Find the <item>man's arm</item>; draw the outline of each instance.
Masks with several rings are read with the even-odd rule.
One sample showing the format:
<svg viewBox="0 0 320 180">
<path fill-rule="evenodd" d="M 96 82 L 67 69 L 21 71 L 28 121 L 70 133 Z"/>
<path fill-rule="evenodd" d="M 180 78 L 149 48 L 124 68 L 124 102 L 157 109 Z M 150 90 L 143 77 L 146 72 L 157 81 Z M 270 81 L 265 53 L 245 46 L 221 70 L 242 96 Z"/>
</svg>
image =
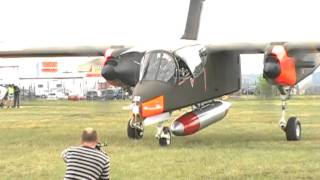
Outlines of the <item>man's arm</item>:
<svg viewBox="0 0 320 180">
<path fill-rule="evenodd" d="M 63 151 L 62 152 L 60 156 L 64 161 L 66 164 L 68 159 L 68 154 L 69 148 L 68 148 Z"/>
<path fill-rule="evenodd" d="M 102 180 L 107 180 L 111 179 L 109 178 L 110 164 L 109 160 L 108 158 L 107 162 L 104 167 L 103 170 L 101 177 Z"/>
</svg>

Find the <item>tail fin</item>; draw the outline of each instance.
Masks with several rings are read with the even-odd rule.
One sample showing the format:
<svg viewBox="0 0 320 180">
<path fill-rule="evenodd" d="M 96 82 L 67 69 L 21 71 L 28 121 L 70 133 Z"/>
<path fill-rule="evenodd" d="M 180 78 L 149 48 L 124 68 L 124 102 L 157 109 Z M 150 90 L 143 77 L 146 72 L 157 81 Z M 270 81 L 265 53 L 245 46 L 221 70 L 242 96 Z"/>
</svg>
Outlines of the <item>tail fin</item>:
<svg viewBox="0 0 320 180">
<path fill-rule="evenodd" d="M 188 14 L 187 21 L 184 34 L 181 38 L 182 39 L 192 40 L 196 40 L 198 36 L 201 15 L 203 3 L 206 0 L 190 0 L 189 10 Z"/>
</svg>

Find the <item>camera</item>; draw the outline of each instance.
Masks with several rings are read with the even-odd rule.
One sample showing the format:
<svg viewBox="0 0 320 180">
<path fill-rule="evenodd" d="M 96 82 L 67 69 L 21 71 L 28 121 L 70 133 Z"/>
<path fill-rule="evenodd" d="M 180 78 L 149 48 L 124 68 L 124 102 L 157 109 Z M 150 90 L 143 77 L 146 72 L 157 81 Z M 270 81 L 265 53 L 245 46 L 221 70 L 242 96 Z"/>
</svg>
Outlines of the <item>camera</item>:
<svg viewBox="0 0 320 180">
<path fill-rule="evenodd" d="M 107 146 L 107 143 L 102 143 L 98 142 L 95 148 L 96 149 L 106 154 L 106 153 L 102 148 Z"/>
</svg>

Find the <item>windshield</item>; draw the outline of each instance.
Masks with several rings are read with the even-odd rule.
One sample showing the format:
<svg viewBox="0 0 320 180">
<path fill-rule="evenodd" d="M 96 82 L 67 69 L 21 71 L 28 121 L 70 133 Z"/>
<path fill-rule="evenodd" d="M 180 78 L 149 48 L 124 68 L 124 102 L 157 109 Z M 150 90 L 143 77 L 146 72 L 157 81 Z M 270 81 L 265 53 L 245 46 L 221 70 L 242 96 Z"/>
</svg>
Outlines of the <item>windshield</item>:
<svg viewBox="0 0 320 180">
<path fill-rule="evenodd" d="M 157 80 L 167 82 L 173 78 L 175 71 L 175 63 L 174 59 L 169 53 L 162 51 L 153 51 L 151 52 L 146 54 L 143 59 L 141 63 L 140 80 Z"/>
</svg>

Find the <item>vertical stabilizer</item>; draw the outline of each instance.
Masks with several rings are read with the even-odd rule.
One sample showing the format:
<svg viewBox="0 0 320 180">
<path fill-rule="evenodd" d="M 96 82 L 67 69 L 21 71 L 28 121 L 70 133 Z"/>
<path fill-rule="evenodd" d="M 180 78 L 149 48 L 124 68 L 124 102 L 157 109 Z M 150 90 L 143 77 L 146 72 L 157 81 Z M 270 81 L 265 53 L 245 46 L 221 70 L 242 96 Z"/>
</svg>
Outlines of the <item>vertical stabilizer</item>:
<svg viewBox="0 0 320 180">
<path fill-rule="evenodd" d="M 187 21 L 184 34 L 181 38 L 182 39 L 192 40 L 196 40 L 198 36 L 201 15 L 203 3 L 206 0 L 190 0 L 189 10 L 188 14 Z"/>
</svg>

